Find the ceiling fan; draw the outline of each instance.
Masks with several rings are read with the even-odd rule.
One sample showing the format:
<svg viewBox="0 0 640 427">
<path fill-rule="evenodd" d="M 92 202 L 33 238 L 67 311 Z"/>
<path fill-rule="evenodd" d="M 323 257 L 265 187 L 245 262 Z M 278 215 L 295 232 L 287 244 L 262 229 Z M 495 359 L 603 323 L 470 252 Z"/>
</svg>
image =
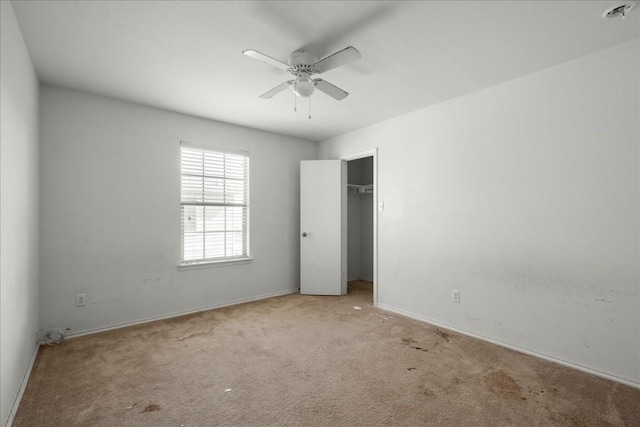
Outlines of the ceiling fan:
<svg viewBox="0 0 640 427">
<path fill-rule="evenodd" d="M 255 50 L 244 50 L 244 54 L 250 57 L 261 61 L 292 74 L 295 78 L 287 81 L 262 94 L 261 98 L 268 99 L 292 86 L 295 94 L 300 97 L 307 98 L 311 96 L 316 88 L 337 100 L 341 100 L 348 96 L 347 92 L 320 78 L 311 79 L 311 77 L 347 64 L 360 58 L 361 54 L 354 47 L 350 46 L 320 60 L 313 53 L 303 50 L 299 50 L 291 53 L 288 65 L 276 59 Z"/>
</svg>

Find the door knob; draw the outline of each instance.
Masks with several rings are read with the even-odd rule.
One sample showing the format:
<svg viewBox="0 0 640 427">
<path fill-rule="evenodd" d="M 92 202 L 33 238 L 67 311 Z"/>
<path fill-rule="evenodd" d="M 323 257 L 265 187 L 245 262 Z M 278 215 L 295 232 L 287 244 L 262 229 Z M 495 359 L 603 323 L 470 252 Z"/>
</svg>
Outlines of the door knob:
<svg viewBox="0 0 640 427">
<path fill-rule="evenodd" d="M 302 234 L 302 237 L 306 237 L 307 235 L 306 231 L 305 233 L 304 231 Z"/>
</svg>

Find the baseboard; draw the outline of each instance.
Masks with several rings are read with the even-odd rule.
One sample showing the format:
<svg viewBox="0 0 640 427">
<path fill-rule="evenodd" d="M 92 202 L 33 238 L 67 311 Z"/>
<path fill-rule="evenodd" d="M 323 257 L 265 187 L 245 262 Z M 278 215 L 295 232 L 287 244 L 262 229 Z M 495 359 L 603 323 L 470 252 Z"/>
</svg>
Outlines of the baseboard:
<svg viewBox="0 0 640 427">
<path fill-rule="evenodd" d="M 178 317 L 209 310 L 217 309 L 270 298 L 291 294 L 299 292 L 299 287 L 295 289 L 285 290 L 253 297 L 237 300 L 222 304 L 210 306 L 206 306 L 191 310 L 172 313 L 165 315 L 148 318 L 136 321 L 123 323 L 103 328 L 98 328 L 74 333 L 67 335 L 65 339 L 71 339 L 94 334 L 147 323 L 159 320 L 163 320 Z"/>
<path fill-rule="evenodd" d="M 29 364 L 25 372 L 22 383 L 13 405 L 6 424 L 6 427 L 11 427 L 23 396 L 33 367 L 41 344 L 36 344 L 33 351 Z"/>
<path fill-rule="evenodd" d="M 475 338 L 528 355 L 536 357 L 600 377 L 636 388 L 640 389 L 640 383 L 629 380 L 586 367 L 564 360 L 533 351 L 525 349 L 476 334 L 461 330 L 434 320 L 387 305 L 378 303 L 376 307 L 401 315 L 426 323 L 436 326 L 464 335 Z"/>
</svg>

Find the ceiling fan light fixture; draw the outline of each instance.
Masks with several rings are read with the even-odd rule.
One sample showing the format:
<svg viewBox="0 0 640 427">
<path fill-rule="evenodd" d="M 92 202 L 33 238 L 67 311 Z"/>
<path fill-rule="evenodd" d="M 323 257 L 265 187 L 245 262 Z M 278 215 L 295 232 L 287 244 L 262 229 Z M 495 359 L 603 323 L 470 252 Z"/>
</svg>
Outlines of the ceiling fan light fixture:
<svg viewBox="0 0 640 427">
<path fill-rule="evenodd" d="M 315 83 L 310 79 L 308 74 L 302 73 L 296 80 L 294 84 L 294 93 L 299 96 L 303 98 L 307 98 L 311 96 L 314 92 L 315 88 Z"/>
</svg>

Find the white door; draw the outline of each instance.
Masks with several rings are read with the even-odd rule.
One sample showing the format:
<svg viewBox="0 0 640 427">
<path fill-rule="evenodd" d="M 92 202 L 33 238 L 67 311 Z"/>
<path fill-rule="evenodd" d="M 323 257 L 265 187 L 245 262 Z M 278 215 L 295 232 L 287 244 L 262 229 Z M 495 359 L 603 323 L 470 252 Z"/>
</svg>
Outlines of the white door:
<svg viewBox="0 0 640 427">
<path fill-rule="evenodd" d="M 347 208 L 347 162 L 342 160 L 301 161 L 301 218 L 300 225 L 301 275 L 300 290 L 302 294 L 323 295 L 345 295 L 347 290 L 346 264 L 347 260 L 346 218 Z"/>
</svg>

